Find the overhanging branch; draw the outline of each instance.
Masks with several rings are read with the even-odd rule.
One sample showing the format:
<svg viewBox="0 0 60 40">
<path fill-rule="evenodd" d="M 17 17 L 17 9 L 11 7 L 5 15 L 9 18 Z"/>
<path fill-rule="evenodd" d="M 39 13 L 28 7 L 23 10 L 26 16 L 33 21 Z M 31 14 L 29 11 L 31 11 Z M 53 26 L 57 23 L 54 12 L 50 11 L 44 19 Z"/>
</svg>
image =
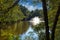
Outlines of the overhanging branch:
<svg viewBox="0 0 60 40">
<path fill-rule="evenodd" d="M 13 6 L 11 6 L 4 11 L 2 12 L 4 13 L 8 12 L 8 11 L 18 4 L 18 2 L 21 0 L 17 0 L 11 5 Z"/>
</svg>

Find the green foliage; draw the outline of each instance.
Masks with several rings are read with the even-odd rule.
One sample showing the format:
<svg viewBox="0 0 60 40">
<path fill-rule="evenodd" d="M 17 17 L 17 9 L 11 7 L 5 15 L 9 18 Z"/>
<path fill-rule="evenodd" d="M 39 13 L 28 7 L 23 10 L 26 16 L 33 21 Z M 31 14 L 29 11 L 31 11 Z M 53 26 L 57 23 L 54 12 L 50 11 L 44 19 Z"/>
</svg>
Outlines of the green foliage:
<svg viewBox="0 0 60 40">
<path fill-rule="evenodd" d="M 16 0 L 0 0 L 0 23 L 1 21 L 0 26 L 1 30 L 0 28 L 1 35 L 0 39 L 1 37 L 1 40 L 13 40 L 14 39 L 14 35 L 18 35 L 23 33 L 27 30 L 28 26 L 28 23 L 25 22 L 25 25 L 24 22 L 21 22 L 22 19 L 26 17 L 24 15 L 20 8 L 20 5 L 16 4 L 18 5 L 16 5 L 8 11 L 6 11 L 7 9 L 7 8 L 11 7 Z M 24 25 L 24 28 L 25 26 L 24 30 L 22 30 Z M 17 36 L 16 40 L 19 38 Z M 6 13 L 4 12 L 5 10 L 6 12 Z M 14 22 L 14 23 L 13 24 L 13 22 Z"/>
<path fill-rule="evenodd" d="M 58 9 L 52 9 L 54 10 L 50 10 L 48 13 L 49 25 L 51 27 L 52 27 L 54 20 L 57 10 Z M 52 16 L 52 14 L 53 14 L 53 15 Z"/>
<path fill-rule="evenodd" d="M 14 22 L 20 20 L 21 20 L 25 17 L 21 11 L 21 9 L 19 9 L 20 7 L 18 4 L 14 7 L 9 10 L 8 12 L 4 13 L 4 11 L 8 10 L 8 8 L 12 6 L 16 0 L 0 0 L 1 5 L 0 6 L 0 22 Z"/>
<path fill-rule="evenodd" d="M 16 40 L 20 38 L 19 37 L 18 35 L 22 35 L 20 34 L 25 33 L 28 28 L 29 24 L 28 26 L 28 22 L 21 22 L 20 20 L 20 22 L 13 24 L 8 24 L 10 25 L 4 24 L 6 25 L 2 26 L 3 28 L 1 30 L 1 37 L 3 38 L 0 38 L 5 40 L 6 39 L 13 40 L 15 38 Z M 16 35 L 18 37 L 15 37 Z"/>
<path fill-rule="evenodd" d="M 9 34 L 8 36 L 8 40 L 14 40 L 14 38 L 13 34 Z"/>
<path fill-rule="evenodd" d="M 53 9 L 58 7 L 59 4 L 60 6 L 60 0 L 50 0 L 49 2 L 49 6 L 53 11 Z"/>
<path fill-rule="evenodd" d="M 25 17 L 28 17 L 30 15 L 30 11 L 24 6 L 20 5 L 20 8 Z"/>
<path fill-rule="evenodd" d="M 30 17 L 31 16 L 32 17 L 37 16 L 41 17 L 41 15 L 40 10 L 36 9 L 35 11 L 31 11 Z"/>
<path fill-rule="evenodd" d="M 52 29 L 54 21 L 58 8 L 59 4 L 60 4 L 60 0 L 50 0 L 49 6 L 51 7 L 49 11 L 48 12 L 48 18 L 50 29 Z M 60 37 L 60 33 L 59 35 L 60 31 L 59 33 L 60 29 L 60 16 L 59 16 L 56 29 L 55 32 L 55 40 L 59 40 Z"/>
<path fill-rule="evenodd" d="M 20 20 L 22 20 L 24 18 L 31 17 L 35 17 L 33 16 L 37 15 L 43 18 L 44 16 L 43 15 L 43 11 L 41 10 L 37 10 L 30 12 L 26 9 L 28 8 L 26 8 L 21 5 L 19 6 L 18 4 L 9 10 L 9 11 L 5 13 L 3 12 L 7 10 L 7 8 L 8 8 L 13 5 L 13 3 L 17 0 L 0 0 L 0 22 L 3 24 L 0 24 L 1 29 L 2 27 L 1 32 L 1 38 L 2 36 L 1 40 L 3 39 L 4 40 L 14 40 L 14 35 L 17 35 L 21 34 L 25 32 L 26 32 L 26 31 L 28 28 L 28 23 L 26 22 L 21 22 Z M 59 2 L 60 4 L 60 0 L 56 1 L 58 0 L 50 0 L 49 3 L 49 5 L 48 5 L 50 9 L 48 11 L 48 15 L 49 27 L 52 28 L 55 16 L 58 8 L 57 9 Z M 59 18 L 57 25 L 55 37 L 55 40 L 59 40 L 60 38 L 60 33 L 59 35 L 60 31 L 60 15 Z M 35 31 L 39 32 L 40 29 L 45 27 L 45 25 L 46 24 L 42 23 L 38 25 L 33 27 L 35 30 Z M 35 5 L 39 2 L 41 2 L 41 0 L 37 1 L 35 1 L 33 0 L 33 3 L 31 4 Z M 18 23 L 6 25 L 9 23 L 13 22 L 11 23 L 16 22 Z M 44 37 L 45 37 L 44 34 L 43 33 L 39 34 L 44 36 L 43 39 L 41 36 L 42 40 L 43 40 Z M 16 39 L 17 40 L 18 40 L 19 37 L 17 36 Z M 24 0 L 22 0 L 26 2 L 28 1 Z M 9 22 L 6 24 L 4 23 Z M 19 19 L 19 22 L 16 21 L 18 21 Z M 23 29 L 23 30 L 22 31 L 22 29 Z"/>
<path fill-rule="evenodd" d="M 1 15 L 0 20 L 0 22 L 8 22 L 20 20 L 24 18 L 23 14 L 19 8 L 20 7 L 16 6 L 15 7 L 10 10 L 10 11 L 5 14 Z"/>
<path fill-rule="evenodd" d="M 16 1 L 14 0 L 0 0 L 0 13 L 2 11 L 6 11 L 6 9 L 10 7 L 11 5 L 12 7 L 12 4 Z"/>
</svg>

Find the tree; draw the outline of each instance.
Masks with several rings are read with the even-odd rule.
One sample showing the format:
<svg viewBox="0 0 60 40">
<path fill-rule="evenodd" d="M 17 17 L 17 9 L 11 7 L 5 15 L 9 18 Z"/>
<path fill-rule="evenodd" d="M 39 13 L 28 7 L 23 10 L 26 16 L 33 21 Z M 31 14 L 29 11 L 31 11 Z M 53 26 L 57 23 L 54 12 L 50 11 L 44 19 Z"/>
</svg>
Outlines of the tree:
<svg viewBox="0 0 60 40">
<path fill-rule="evenodd" d="M 1 5 L 0 9 L 2 13 L 8 12 L 10 9 L 17 5 L 20 0 L 14 0 L 10 1 L 11 0 L 8 1 L 8 0 L 3 1 L 5 0 L 0 0 L 1 3 L 0 7 Z M 11 3 L 9 4 L 9 2 Z M 7 5 L 9 6 L 5 6 Z M 11 5 L 10 7 L 9 5 Z M 5 8 L 2 8 L 3 7 Z M 7 8 L 6 9 L 6 7 L 7 7 Z"/>
<path fill-rule="evenodd" d="M 54 23 L 52 28 L 52 32 L 51 39 L 54 40 L 55 35 L 54 37 L 55 34 L 55 30 L 57 25 L 58 18 L 60 14 L 60 10 L 59 12 L 60 8 L 60 6 L 59 6 L 57 11 Z"/>
<path fill-rule="evenodd" d="M 0 20 L 1 24 L 3 22 L 9 22 L 16 21 L 20 19 L 21 20 L 24 16 L 22 12 L 21 13 L 21 9 L 19 9 L 19 5 L 18 4 L 19 0 L 14 0 L 16 1 L 12 0 L 6 1 L 2 0 L 0 1 L 2 5 L 1 4 L 0 11 Z M 4 5 L 4 3 L 5 3 L 5 4 Z M 9 6 L 10 5 L 12 6 Z M 5 12 L 6 12 L 6 13 L 5 14 Z"/>
<path fill-rule="evenodd" d="M 46 0 L 42 0 L 43 9 L 44 17 L 45 22 L 46 32 L 46 40 L 50 40 L 49 37 L 49 30 L 48 21 L 47 10 Z"/>
<path fill-rule="evenodd" d="M 23 33 L 22 30 L 23 27 L 22 26 L 23 25 L 23 22 L 20 22 L 20 20 L 22 20 L 25 17 L 22 12 L 21 9 L 19 9 L 21 7 L 18 5 L 19 0 L 0 0 L 0 2 L 1 4 L 0 4 L 0 32 L 1 34 L 0 35 L 1 40 L 3 39 L 3 40 L 7 39 L 8 36 L 7 34 L 8 34 L 10 33 L 14 35 L 19 35 L 20 32 L 20 34 Z M 20 23 L 17 23 L 18 19 Z M 26 26 L 26 31 L 28 27 Z M 25 29 L 23 31 L 25 31 Z M 27 24 L 26 24 L 27 25 Z M 21 28 L 21 29 L 20 28 Z M 20 29 L 20 30 L 19 29 Z"/>
<path fill-rule="evenodd" d="M 52 35 L 51 35 L 51 40 L 54 40 L 55 39 L 55 31 L 56 31 L 56 29 L 58 29 L 59 26 L 58 25 L 59 25 L 60 21 L 57 20 L 59 19 L 59 15 L 60 15 L 59 9 L 60 10 L 60 7 L 59 7 L 60 5 L 59 5 L 60 4 L 60 0 L 57 1 L 57 0 L 50 0 L 49 7 L 50 7 L 50 10 L 49 10 L 50 12 L 48 12 L 49 14 L 48 14 L 48 17 L 49 17 L 49 26 L 50 26 L 50 28 L 52 29 Z M 53 12 L 53 15 L 52 15 Z M 54 20 L 54 21 L 53 20 Z M 59 23 L 58 22 L 59 22 Z M 57 24 L 58 23 L 58 24 Z"/>
<path fill-rule="evenodd" d="M 29 16 L 30 12 L 31 11 L 27 11 L 29 10 L 24 6 L 20 5 L 20 8 L 24 15 L 25 16 Z"/>
</svg>

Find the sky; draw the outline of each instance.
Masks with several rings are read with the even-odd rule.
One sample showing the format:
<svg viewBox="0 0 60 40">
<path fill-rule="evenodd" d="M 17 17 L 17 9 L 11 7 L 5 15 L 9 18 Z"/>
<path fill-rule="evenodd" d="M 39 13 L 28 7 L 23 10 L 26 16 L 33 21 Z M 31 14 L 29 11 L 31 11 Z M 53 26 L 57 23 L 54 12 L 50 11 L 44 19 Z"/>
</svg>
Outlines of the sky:
<svg viewBox="0 0 60 40">
<path fill-rule="evenodd" d="M 20 0 L 19 4 L 26 7 L 26 8 L 30 11 L 38 9 L 38 10 L 42 9 L 42 3 L 37 3 L 35 6 L 32 1 L 33 0 L 27 0 L 27 2 L 25 2 L 21 0 Z"/>
<path fill-rule="evenodd" d="M 25 40 L 25 37 L 28 36 L 32 37 L 36 40 L 38 40 L 38 34 L 35 33 L 30 24 L 29 27 L 27 31 L 25 31 L 27 32 L 21 35 L 21 40 Z M 32 34 L 30 34 L 31 31 Z"/>
</svg>

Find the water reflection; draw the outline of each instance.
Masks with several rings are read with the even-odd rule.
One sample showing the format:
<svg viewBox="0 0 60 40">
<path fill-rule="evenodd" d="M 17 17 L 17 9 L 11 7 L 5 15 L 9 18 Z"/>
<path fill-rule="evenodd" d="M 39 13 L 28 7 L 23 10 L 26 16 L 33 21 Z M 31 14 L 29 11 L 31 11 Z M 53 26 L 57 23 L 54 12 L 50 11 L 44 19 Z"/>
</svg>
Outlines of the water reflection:
<svg viewBox="0 0 60 40">
<path fill-rule="evenodd" d="M 39 37 L 37 33 L 33 30 L 32 25 L 34 26 L 40 23 L 41 22 L 43 21 L 40 21 L 39 17 L 35 17 L 31 19 L 33 20 L 28 22 L 29 21 L 20 22 L 22 21 L 20 21 L 13 24 L 11 23 L 12 24 L 8 24 L 2 25 L 4 26 L 0 25 L 1 26 L 2 26 L 2 27 L 1 32 L 1 40 L 7 40 L 11 39 L 12 36 L 12 40 L 13 40 L 13 37 L 18 36 L 16 35 L 21 36 L 21 40 L 39 40 Z M 34 22 L 35 25 L 33 25 Z M 37 19 L 37 20 L 36 21 L 36 19 Z M 16 39 L 16 38 L 15 37 L 15 39 Z"/>
<path fill-rule="evenodd" d="M 29 21 L 30 23 L 28 30 L 26 31 L 27 32 L 21 35 L 21 40 L 39 40 L 39 37 L 37 33 L 33 30 L 32 25 L 34 26 L 39 24 L 40 23 L 45 21 L 43 21 L 38 17 L 35 17 L 33 18 Z"/>
<path fill-rule="evenodd" d="M 38 40 L 39 38 L 38 39 L 38 34 L 32 29 L 31 25 L 30 25 L 27 31 L 25 31 L 27 32 L 21 35 L 21 40 Z"/>
<path fill-rule="evenodd" d="M 21 22 L 17 22 L 13 24 L 12 23 L 10 24 L 0 25 L 1 27 L 2 25 L 1 31 L 1 35 L 0 40 L 9 40 L 11 36 L 13 39 L 13 36 L 19 35 L 25 32 L 26 32 L 27 28 L 28 30 L 29 24 L 28 22 L 23 22 L 19 21 Z"/>
</svg>

